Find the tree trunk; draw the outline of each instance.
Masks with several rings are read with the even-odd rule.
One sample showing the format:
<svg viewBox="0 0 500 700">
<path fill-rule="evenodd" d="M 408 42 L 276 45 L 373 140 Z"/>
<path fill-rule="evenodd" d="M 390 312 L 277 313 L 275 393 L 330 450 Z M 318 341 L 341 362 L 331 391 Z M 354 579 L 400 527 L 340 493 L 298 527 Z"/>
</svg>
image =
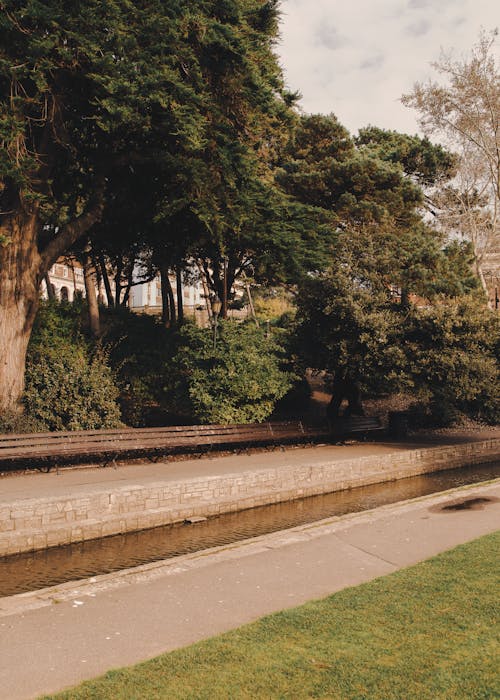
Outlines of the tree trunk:
<svg viewBox="0 0 500 700">
<path fill-rule="evenodd" d="M 19 191 L 11 195 L 10 214 L 0 214 L 0 239 L 7 242 L 0 246 L 0 412 L 22 411 L 22 396 L 24 389 L 24 381 L 26 353 L 35 317 L 39 307 L 41 282 L 53 264 L 73 243 L 84 235 L 94 223 L 100 219 L 104 205 L 105 177 L 99 176 L 96 180 L 96 188 L 88 203 L 88 207 L 81 215 L 64 226 L 41 248 L 38 237 L 39 229 L 38 204 L 25 201 Z"/>
<path fill-rule="evenodd" d="M 33 324 L 39 305 L 39 289 L 42 277 L 40 273 L 40 257 L 36 246 L 37 218 L 34 214 L 19 213 L 3 220 L 0 232 L 10 241 L 4 246 L 0 246 L 0 412 L 22 412 L 21 400 L 24 389 L 24 378 L 26 354 Z"/>
<path fill-rule="evenodd" d="M 168 327 L 176 324 L 176 313 L 174 296 L 169 277 L 169 270 L 168 265 L 161 265 L 160 268 L 161 288 L 162 296 L 162 307 L 163 311 L 162 320 L 164 325 Z"/>
<path fill-rule="evenodd" d="M 88 308 L 90 331 L 92 336 L 96 338 L 100 336 L 100 323 L 99 308 L 97 300 L 95 284 L 95 274 L 91 262 L 91 257 L 89 253 L 85 253 L 83 259 L 84 278 Z"/>
<path fill-rule="evenodd" d="M 54 290 L 54 287 L 53 287 L 48 274 L 44 275 L 44 280 L 46 288 L 47 293 L 47 297 L 49 301 L 55 301 L 56 298 Z"/>
<path fill-rule="evenodd" d="M 164 282 L 164 274 L 161 270 L 160 275 L 161 290 L 162 304 L 162 323 L 166 328 L 170 327 L 170 321 L 171 323 L 170 314 L 170 304 L 167 289 Z"/>
<path fill-rule="evenodd" d="M 228 288 L 227 284 L 228 280 L 227 278 L 228 274 L 228 261 L 226 255 L 222 259 L 222 307 L 221 314 L 223 319 L 228 319 Z"/>
<path fill-rule="evenodd" d="M 102 278 L 106 294 L 108 306 L 111 308 L 115 305 L 115 301 L 112 293 L 111 286 L 108 273 L 107 271 L 105 259 L 103 254 L 99 254 L 99 264 Z"/>
<path fill-rule="evenodd" d="M 116 307 L 120 307 L 121 294 L 122 288 L 121 284 L 122 280 L 123 264 L 123 260 L 118 260 L 116 265 L 115 284 L 115 303 Z"/>
<path fill-rule="evenodd" d="M 177 316 L 179 324 L 182 324 L 184 319 L 183 298 L 182 273 L 181 267 L 176 267 L 176 286 L 177 308 Z"/>
<path fill-rule="evenodd" d="M 133 265 L 130 265 L 129 270 L 127 276 L 127 284 L 123 298 L 121 302 L 121 306 L 127 308 L 128 306 L 131 291 L 133 284 L 133 269 L 134 271 Z"/>
<path fill-rule="evenodd" d="M 249 284 L 245 279 L 245 287 L 248 299 L 249 306 L 251 313 L 251 315 L 257 327 L 259 327 L 259 322 L 256 316 Z"/>
<path fill-rule="evenodd" d="M 208 322 L 211 323 L 212 319 L 212 314 L 210 302 L 210 292 L 209 287 L 207 281 L 206 274 L 202 263 L 198 259 L 197 264 L 203 289 L 203 296 L 204 296 L 207 313 Z"/>
</svg>

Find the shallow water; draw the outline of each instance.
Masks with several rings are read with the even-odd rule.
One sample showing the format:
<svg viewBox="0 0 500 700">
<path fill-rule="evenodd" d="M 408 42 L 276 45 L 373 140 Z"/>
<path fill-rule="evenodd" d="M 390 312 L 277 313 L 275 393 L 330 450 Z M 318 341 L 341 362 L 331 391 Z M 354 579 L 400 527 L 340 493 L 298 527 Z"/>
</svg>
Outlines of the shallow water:
<svg viewBox="0 0 500 700">
<path fill-rule="evenodd" d="M 460 486 L 500 477 L 500 462 L 490 464 L 456 469 L 297 500 L 219 516 L 206 521 L 187 525 L 172 525 L 29 553 L 0 558 L 0 596 L 12 595 L 87 577 L 107 573 L 205 549 L 331 517 L 364 510 Z"/>
</svg>

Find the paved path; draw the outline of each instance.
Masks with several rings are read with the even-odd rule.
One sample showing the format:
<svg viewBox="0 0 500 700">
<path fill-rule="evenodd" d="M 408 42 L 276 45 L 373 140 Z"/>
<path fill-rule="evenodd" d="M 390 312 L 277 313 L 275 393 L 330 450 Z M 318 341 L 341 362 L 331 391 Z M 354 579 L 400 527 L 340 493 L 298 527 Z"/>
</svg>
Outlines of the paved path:
<svg viewBox="0 0 500 700">
<path fill-rule="evenodd" d="M 109 490 L 114 484 L 118 487 L 138 485 L 143 486 L 159 482 L 175 482 L 202 476 L 216 476 L 275 468 L 328 463 L 372 455 L 377 456 L 428 447 L 500 438 L 500 429 L 489 429 L 483 431 L 427 436 L 400 441 L 362 442 L 344 445 L 331 445 L 281 449 L 256 452 L 252 454 L 231 454 L 212 458 L 207 457 L 155 463 L 123 464 L 117 467 L 64 469 L 57 472 L 0 476 L 0 505 L 24 498 L 39 498 L 56 496 L 67 497 Z"/>
<path fill-rule="evenodd" d="M 500 484 L 499 480 L 490 484 L 463 488 L 362 513 L 335 518 L 203 552 L 33 593 L 0 600 L 0 684 L 2 700 L 23 700 L 70 686 L 112 668 L 137 662 L 250 622 L 270 612 L 294 606 L 418 562 L 461 543 L 496 530 L 500 524 Z M 442 511 L 442 505 L 474 498 L 489 499 L 476 508 Z"/>
</svg>

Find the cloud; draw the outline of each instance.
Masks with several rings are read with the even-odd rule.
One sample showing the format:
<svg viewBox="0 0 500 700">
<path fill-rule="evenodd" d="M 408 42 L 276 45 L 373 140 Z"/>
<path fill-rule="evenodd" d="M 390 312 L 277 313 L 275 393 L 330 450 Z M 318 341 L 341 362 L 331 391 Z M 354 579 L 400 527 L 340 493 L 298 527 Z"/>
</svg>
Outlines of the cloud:
<svg viewBox="0 0 500 700">
<path fill-rule="evenodd" d="M 408 7 L 411 9 L 419 9 L 428 7 L 430 3 L 430 0 L 409 0 Z"/>
<path fill-rule="evenodd" d="M 335 113 L 341 122 L 352 132 L 369 123 L 414 134 L 418 129 L 415 113 L 401 104 L 400 95 L 411 91 L 413 83 L 434 77 L 431 62 L 438 59 L 442 48 L 466 53 L 476 42 L 481 26 L 494 28 L 498 23 L 498 6 L 491 0 L 378 0 L 350 0 L 344 3 L 334 0 L 281 0 L 282 17 L 281 39 L 277 47 L 288 87 L 303 94 L 301 105 L 305 112 Z"/>
<path fill-rule="evenodd" d="M 358 65 L 361 70 L 372 70 L 374 71 L 380 68 L 385 62 L 385 57 L 382 53 L 375 55 L 371 56 L 364 60 Z"/>
<path fill-rule="evenodd" d="M 318 26 L 316 33 L 317 39 L 320 44 L 331 50 L 337 50 L 341 48 L 345 45 L 346 41 L 344 37 L 340 35 L 336 27 L 330 23 L 327 22 Z"/>
<path fill-rule="evenodd" d="M 455 28 L 459 27 L 463 25 L 464 25 L 467 20 L 465 16 L 455 16 L 450 22 L 450 27 Z"/>
<path fill-rule="evenodd" d="M 423 19 L 406 26 L 405 29 L 406 33 L 412 36 L 418 37 L 423 36 L 427 34 L 431 28 L 431 22 L 425 19 Z"/>
</svg>

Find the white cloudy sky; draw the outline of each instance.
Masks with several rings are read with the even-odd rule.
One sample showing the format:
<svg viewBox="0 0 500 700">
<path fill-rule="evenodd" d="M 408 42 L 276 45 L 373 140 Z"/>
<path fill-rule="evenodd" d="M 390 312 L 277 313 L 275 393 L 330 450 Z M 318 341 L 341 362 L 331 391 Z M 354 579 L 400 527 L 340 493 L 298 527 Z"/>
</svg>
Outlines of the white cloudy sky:
<svg viewBox="0 0 500 700">
<path fill-rule="evenodd" d="M 489 31 L 500 24 L 500 3 L 496 0 L 282 0 L 281 41 L 277 48 L 289 88 L 300 91 L 303 97 L 301 105 L 306 112 L 335 113 L 341 122 L 352 132 L 368 124 L 413 133 L 419 131 L 414 112 L 400 104 L 399 99 L 402 94 L 411 90 L 413 83 L 433 75 L 430 63 L 438 58 L 441 49 L 455 48 L 458 56 L 464 53 L 475 43 L 481 27 Z"/>
</svg>

